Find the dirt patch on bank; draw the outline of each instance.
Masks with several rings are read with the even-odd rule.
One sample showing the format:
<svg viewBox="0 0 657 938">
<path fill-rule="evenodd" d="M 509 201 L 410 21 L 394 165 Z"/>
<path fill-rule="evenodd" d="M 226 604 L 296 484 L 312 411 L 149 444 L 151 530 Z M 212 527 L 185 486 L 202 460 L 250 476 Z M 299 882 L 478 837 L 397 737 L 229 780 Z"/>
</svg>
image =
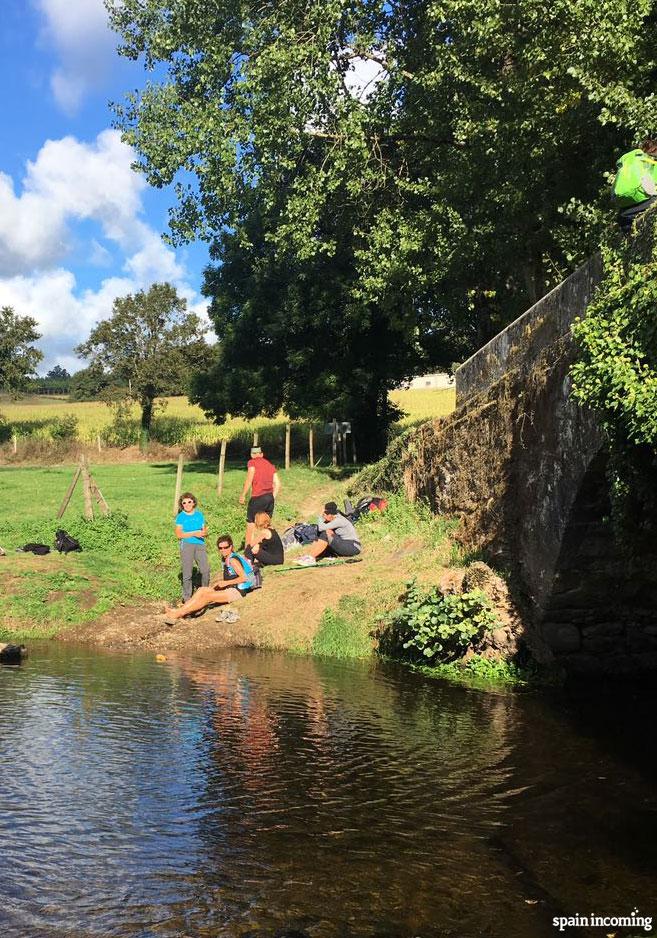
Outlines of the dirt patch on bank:
<svg viewBox="0 0 657 938">
<path fill-rule="evenodd" d="M 62 640 L 89 642 L 109 647 L 139 647 L 165 653 L 170 650 L 204 651 L 224 647 L 255 647 L 280 649 L 309 648 L 319 628 L 325 610 L 336 608 L 343 597 L 371 595 L 381 591 L 393 596 L 401 590 L 417 552 L 422 549 L 420 541 L 409 539 L 408 543 L 393 551 L 383 542 L 365 549 L 360 563 L 322 566 L 265 572 L 265 582 L 262 588 L 230 606 L 241 615 L 238 623 L 228 625 L 215 620 L 222 606 L 211 608 L 197 618 L 178 621 L 172 628 L 163 623 L 163 604 L 151 602 L 117 607 L 97 620 L 62 631 L 57 637 Z"/>
</svg>

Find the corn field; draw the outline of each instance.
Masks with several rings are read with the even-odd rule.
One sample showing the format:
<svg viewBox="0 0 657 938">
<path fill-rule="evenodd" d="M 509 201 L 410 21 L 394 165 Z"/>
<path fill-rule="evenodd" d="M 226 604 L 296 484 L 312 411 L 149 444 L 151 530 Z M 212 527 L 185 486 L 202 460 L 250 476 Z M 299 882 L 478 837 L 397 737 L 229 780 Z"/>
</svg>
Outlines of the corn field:
<svg viewBox="0 0 657 938">
<path fill-rule="evenodd" d="M 82 443 L 110 447 L 134 446 L 139 440 L 139 408 L 135 404 L 119 425 L 114 419 L 114 411 L 102 402 L 70 402 L 67 398 L 35 396 L 13 399 L 0 396 L 0 443 L 9 444 L 17 440 L 49 441 L 76 440 Z M 283 413 L 273 419 L 263 417 L 248 421 L 241 418 L 231 418 L 221 425 L 213 424 L 200 409 L 182 397 L 162 399 L 158 404 L 152 427 L 152 440 L 164 446 L 215 446 L 223 439 L 249 446 L 255 432 L 263 446 L 274 445 L 278 449 L 279 439 L 285 431 L 286 417 Z M 405 390 L 393 392 L 390 397 L 406 414 L 399 423 L 399 427 L 448 414 L 454 409 L 454 390 Z M 307 448 L 307 437 L 310 423 L 300 421 L 293 424 L 292 452 Z M 317 423 L 313 425 L 318 453 L 323 451 L 324 426 Z"/>
</svg>

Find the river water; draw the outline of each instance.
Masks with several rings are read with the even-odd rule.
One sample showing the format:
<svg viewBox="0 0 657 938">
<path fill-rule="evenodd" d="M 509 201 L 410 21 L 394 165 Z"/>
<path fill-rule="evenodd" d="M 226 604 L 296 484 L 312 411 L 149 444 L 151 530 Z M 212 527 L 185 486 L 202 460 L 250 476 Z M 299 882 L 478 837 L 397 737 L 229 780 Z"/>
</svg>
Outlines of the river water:
<svg viewBox="0 0 657 938">
<path fill-rule="evenodd" d="M 297 933 L 310 936 L 430 936 L 532 938 L 558 934 L 553 916 L 657 914 L 657 777 L 654 752 L 655 694 L 627 689 L 550 695 L 484 692 L 452 686 L 386 664 L 337 662 L 248 651 L 226 651 L 214 660 L 175 658 L 161 664 L 143 654 L 115 655 L 81 647 L 43 643 L 34 646 L 25 665 L 0 668 L 0 781 L 4 798 L 0 815 L 0 934 L 5 938 L 115 936 L 266 936 Z M 643 930 L 577 928 L 564 934 L 643 934 Z"/>
</svg>

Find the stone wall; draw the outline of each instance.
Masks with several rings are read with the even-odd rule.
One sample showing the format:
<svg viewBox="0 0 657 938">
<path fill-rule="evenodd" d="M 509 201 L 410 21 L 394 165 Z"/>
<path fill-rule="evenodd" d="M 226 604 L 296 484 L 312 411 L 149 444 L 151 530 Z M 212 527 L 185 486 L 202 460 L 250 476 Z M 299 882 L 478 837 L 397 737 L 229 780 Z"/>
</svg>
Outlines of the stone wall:
<svg viewBox="0 0 657 938">
<path fill-rule="evenodd" d="M 610 526 L 604 445 L 593 415 L 571 400 L 569 372 L 574 352 L 569 330 L 573 320 L 583 314 L 601 274 L 601 259 L 596 256 L 467 361 L 456 373 L 457 411 L 449 418 L 422 426 L 406 438 L 396 466 L 408 497 L 425 497 L 438 513 L 460 517 L 459 536 L 466 550 L 480 553 L 498 569 L 508 572 L 518 602 L 527 612 L 527 640 L 539 658 L 555 658 L 573 672 L 618 672 L 657 668 L 657 556 L 645 557 L 640 565 L 620 553 Z"/>
<path fill-rule="evenodd" d="M 476 394 L 484 393 L 511 370 L 519 369 L 526 373 L 542 352 L 563 336 L 567 335 L 575 318 L 583 313 L 602 274 L 602 263 L 600 255 L 596 255 L 491 340 L 455 371 L 457 407 L 464 405 L 469 398 Z"/>
</svg>

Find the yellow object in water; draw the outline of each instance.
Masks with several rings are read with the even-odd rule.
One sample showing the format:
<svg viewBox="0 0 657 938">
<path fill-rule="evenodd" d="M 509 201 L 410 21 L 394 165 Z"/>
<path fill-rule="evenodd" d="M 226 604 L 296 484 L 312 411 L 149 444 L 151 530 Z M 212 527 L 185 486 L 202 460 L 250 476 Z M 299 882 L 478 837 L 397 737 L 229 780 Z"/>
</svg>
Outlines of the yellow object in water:
<svg viewBox="0 0 657 938">
<path fill-rule="evenodd" d="M 162 654 L 156 654 L 155 659 L 158 662 L 166 662 L 167 660 L 167 656 Z"/>
</svg>

